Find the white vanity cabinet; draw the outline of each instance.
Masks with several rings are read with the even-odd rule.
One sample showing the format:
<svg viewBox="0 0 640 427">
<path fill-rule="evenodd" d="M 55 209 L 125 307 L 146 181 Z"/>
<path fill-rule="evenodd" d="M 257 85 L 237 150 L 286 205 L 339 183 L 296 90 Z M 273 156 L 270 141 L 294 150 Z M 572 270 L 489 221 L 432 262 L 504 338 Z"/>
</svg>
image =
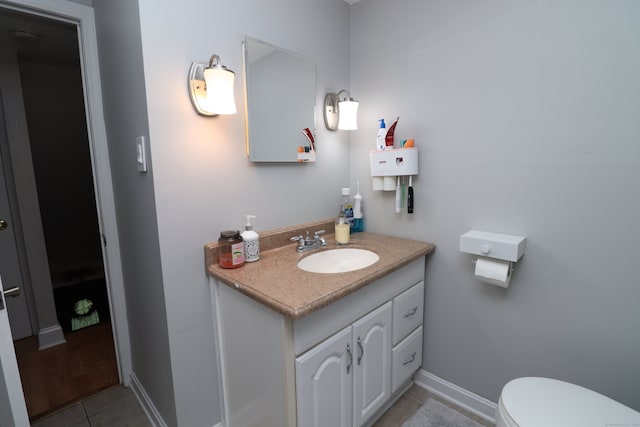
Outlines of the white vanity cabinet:
<svg viewBox="0 0 640 427">
<path fill-rule="evenodd" d="M 360 426 L 388 401 L 391 395 L 391 334 L 392 302 L 387 303 L 365 316 L 305 353 L 296 359 L 296 377 L 297 423 L 298 427 L 326 426 Z"/>
<path fill-rule="evenodd" d="M 280 426 L 285 427 L 322 426 L 355 427 L 371 425 L 412 383 L 411 376 L 422 364 L 422 331 L 425 261 L 423 256 L 322 308 L 295 320 L 239 292 L 231 286 L 211 278 L 219 372 L 221 376 L 221 399 L 224 427 Z M 301 282 L 295 286 L 307 286 Z"/>
</svg>

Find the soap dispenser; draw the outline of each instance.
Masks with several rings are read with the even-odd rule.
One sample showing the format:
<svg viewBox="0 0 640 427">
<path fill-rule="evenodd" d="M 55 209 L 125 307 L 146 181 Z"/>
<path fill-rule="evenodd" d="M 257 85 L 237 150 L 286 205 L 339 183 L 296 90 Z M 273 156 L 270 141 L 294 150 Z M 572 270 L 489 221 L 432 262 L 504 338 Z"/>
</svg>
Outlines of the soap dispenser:
<svg viewBox="0 0 640 427">
<path fill-rule="evenodd" d="M 245 262 L 254 262 L 260 260 L 259 237 L 258 233 L 253 230 L 253 226 L 251 220 L 256 217 L 253 215 L 246 215 L 246 221 L 245 230 L 241 234 L 242 238 L 244 241 L 245 258 Z"/>
</svg>

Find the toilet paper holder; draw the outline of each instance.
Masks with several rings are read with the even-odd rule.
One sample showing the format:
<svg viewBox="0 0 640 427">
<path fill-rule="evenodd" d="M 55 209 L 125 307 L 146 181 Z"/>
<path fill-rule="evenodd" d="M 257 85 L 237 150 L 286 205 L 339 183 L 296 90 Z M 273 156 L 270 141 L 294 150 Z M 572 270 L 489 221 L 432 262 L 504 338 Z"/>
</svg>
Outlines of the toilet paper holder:
<svg viewBox="0 0 640 427">
<path fill-rule="evenodd" d="M 472 230 L 460 236 L 460 251 L 478 256 L 472 261 L 475 265 L 475 276 L 484 282 L 506 288 L 510 285 L 509 284 L 513 270 L 513 262 L 517 262 L 521 258 L 524 253 L 526 238 L 523 236 L 518 236 L 474 230 Z"/>
<path fill-rule="evenodd" d="M 475 230 L 472 230 L 460 236 L 460 243 L 459 250 L 466 253 L 513 262 L 517 262 L 523 255 L 525 249 L 526 237 Z"/>
</svg>

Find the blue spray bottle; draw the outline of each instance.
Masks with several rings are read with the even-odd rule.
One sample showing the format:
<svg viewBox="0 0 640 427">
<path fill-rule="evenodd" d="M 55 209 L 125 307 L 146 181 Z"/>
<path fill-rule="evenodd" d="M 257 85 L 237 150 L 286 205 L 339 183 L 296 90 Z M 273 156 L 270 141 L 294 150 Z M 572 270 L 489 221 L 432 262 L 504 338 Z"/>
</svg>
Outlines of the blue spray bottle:
<svg viewBox="0 0 640 427">
<path fill-rule="evenodd" d="M 362 232 L 364 229 L 363 206 L 363 200 L 361 195 L 359 192 L 359 182 L 357 182 L 357 192 L 354 197 L 353 212 L 353 225 L 351 231 L 354 232 Z"/>
</svg>

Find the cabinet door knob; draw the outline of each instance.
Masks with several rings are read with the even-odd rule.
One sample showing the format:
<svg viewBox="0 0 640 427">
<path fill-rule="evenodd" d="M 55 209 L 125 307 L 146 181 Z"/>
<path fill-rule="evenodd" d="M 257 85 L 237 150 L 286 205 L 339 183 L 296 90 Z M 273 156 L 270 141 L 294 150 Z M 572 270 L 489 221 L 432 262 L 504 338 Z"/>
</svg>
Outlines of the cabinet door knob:
<svg viewBox="0 0 640 427">
<path fill-rule="evenodd" d="M 411 311 L 406 313 L 404 316 L 405 318 L 410 317 L 416 314 L 418 308 L 416 305 Z"/>
<path fill-rule="evenodd" d="M 357 343 L 359 347 L 360 353 L 360 354 L 357 359 L 357 362 L 359 366 L 361 363 L 362 358 L 364 354 L 364 350 L 362 344 L 361 339 L 359 336 L 357 339 Z"/>
<path fill-rule="evenodd" d="M 346 351 L 349 357 L 349 363 L 347 366 L 346 371 L 348 375 L 350 372 L 353 360 L 353 358 L 350 345 L 348 344 L 347 343 L 346 350 Z"/>
<path fill-rule="evenodd" d="M 407 365 L 411 363 L 415 360 L 416 354 L 416 352 L 413 352 L 410 358 L 406 360 L 402 363 L 403 366 Z"/>
</svg>

